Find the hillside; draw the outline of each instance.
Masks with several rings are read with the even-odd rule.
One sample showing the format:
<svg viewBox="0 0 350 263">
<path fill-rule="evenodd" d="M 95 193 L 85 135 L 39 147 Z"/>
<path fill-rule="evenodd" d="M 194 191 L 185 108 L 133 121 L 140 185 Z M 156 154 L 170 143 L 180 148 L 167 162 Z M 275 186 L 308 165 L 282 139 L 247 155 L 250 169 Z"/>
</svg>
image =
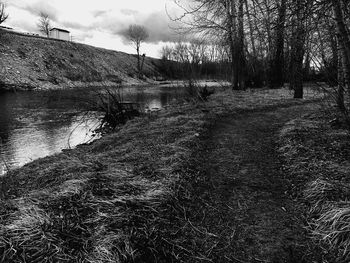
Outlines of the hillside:
<svg viewBox="0 0 350 263">
<path fill-rule="evenodd" d="M 57 40 L 5 31 L 1 30 L 0 35 L 0 89 L 51 89 L 75 87 L 80 87 L 90 85 L 112 85 L 121 81 L 127 84 L 136 84 L 142 82 L 136 78 L 137 66 L 137 60 L 136 56 L 124 53 L 72 42 Z M 153 79 L 160 76 L 157 68 L 158 60 L 151 58 L 146 58 L 144 65 L 143 72 L 147 79 Z"/>
</svg>

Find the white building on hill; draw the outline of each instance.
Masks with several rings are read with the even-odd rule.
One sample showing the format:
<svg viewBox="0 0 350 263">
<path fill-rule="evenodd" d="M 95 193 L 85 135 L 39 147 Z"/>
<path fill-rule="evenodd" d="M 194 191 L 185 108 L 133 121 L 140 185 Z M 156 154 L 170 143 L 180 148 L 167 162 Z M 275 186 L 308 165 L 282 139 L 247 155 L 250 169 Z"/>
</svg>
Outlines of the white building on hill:
<svg viewBox="0 0 350 263">
<path fill-rule="evenodd" d="M 63 40 L 69 41 L 70 39 L 70 32 L 66 30 L 58 28 L 54 28 L 50 29 L 50 38 L 58 39 Z"/>
</svg>

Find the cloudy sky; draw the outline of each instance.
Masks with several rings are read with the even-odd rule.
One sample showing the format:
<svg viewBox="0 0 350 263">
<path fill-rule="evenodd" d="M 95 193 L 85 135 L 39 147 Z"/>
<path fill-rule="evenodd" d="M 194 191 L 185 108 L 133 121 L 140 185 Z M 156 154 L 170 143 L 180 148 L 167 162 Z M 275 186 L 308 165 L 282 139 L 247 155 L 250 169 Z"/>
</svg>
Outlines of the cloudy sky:
<svg viewBox="0 0 350 263">
<path fill-rule="evenodd" d="M 52 26 L 66 29 L 70 31 L 74 41 L 92 45 L 131 53 L 136 53 L 133 48 L 123 37 L 123 32 L 131 24 L 139 24 L 143 25 L 148 29 L 150 37 L 146 43 L 142 45 L 141 52 L 149 56 L 159 57 L 159 51 L 165 43 L 178 40 L 179 36 L 174 33 L 169 26 L 170 22 L 166 10 L 172 15 L 179 14 L 179 11 L 174 4 L 172 0 L 71 0 L 6 0 L 7 11 L 9 18 L 3 25 L 11 27 L 18 31 L 38 33 L 37 25 L 40 12 L 45 12 L 50 15 L 52 22 Z"/>
</svg>

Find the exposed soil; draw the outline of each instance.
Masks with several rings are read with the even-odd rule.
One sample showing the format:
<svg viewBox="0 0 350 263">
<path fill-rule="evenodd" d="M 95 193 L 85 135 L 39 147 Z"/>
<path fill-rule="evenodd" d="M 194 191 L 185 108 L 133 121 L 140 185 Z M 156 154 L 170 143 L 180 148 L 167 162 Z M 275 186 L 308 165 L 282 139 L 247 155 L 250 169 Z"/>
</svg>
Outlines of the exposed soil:
<svg viewBox="0 0 350 263">
<path fill-rule="evenodd" d="M 285 176 L 277 149 L 278 132 L 283 125 L 290 120 L 301 116 L 315 109 L 315 105 L 309 105 L 270 108 L 262 111 L 251 111 L 225 117 L 216 121 L 210 132 L 203 142 L 205 147 L 193 157 L 197 162 L 195 170 L 199 170 L 196 182 L 193 185 L 192 194 L 186 205 L 187 219 L 189 226 L 183 231 L 188 241 L 187 246 L 191 246 L 197 251 L 196 262 L 310 262 L 307 237 L 303 225 L 303 209 L 300 203 L 290 197 L 288 191 L 293 182 Z"/>
</svg>

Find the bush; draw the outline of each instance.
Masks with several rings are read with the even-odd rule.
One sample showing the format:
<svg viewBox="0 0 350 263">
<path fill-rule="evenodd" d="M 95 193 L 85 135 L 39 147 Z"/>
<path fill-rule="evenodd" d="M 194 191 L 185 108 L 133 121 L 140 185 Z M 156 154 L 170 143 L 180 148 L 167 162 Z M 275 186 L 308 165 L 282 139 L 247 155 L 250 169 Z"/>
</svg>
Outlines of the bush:
<svg viewBox="0 0 350 263">
<path fill-rule="evenodd" d="M 124 125 L 127 121 L 141 114 L 140 106 L 136 103 L 129 103 L 123 102 L 121 91 L 121 86 L 119 86 L 115 89 L 106 89 L 97 93 L 96 96 L 97 100 L 92 101 L 92 110 L 97 111 L 103 113 L 103 117 L 101 119 L 101 123 L 95 131 L 97 133 L 102 133 L 102 134 L 110 132 L 116 129 L 116 127 L 120 125 Z"/>
<path fill-rule="evenodd" d="M 189 79 L 187 83 L 186 85 L 185 83 L 185 88 L 187 96 L 187 100 L 193 101 L 195 102 L 199 101 L 204 102 L 208 100 L 208 97 L 214 93 L 214 90 L 209 90 L 207 86 L 201 86 L 199 83 L 192 79 Z"/>
</svg>

